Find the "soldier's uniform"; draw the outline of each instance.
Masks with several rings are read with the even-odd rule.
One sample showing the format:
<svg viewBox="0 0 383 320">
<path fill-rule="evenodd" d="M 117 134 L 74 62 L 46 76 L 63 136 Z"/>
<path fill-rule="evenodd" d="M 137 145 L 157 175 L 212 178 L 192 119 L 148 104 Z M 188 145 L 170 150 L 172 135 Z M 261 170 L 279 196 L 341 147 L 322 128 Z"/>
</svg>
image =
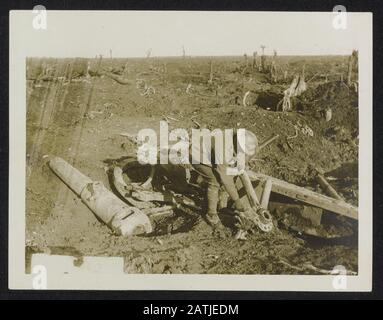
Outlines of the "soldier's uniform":
<svg viewBox="0 0 383 320">
<path fill-rule="evenodd" d="M 239 197 L 235 184 L 233 175 L 229 175 L 227 169 L 235 165 L 234 158 L 230 159 L 226 159 L 222 153 L 225 150 L 216 150 L 215 147 L 214 139 L 212 136 L 211 146 L 210 150 L 203 148 L 196 150 L 192 150 L 191 155 L 195 154 L 199 152 L 211 152 L 206 156 L 212 161 L 203 163 L 193 164 L 193 158 L 191 161 L 193 168 L 199 175 L 203 177 L 206 189 L 207 206 L 206 219 L 209 224 L 213 226 L 218 224 L 220 221 L 217 212 L 220 188 L 222 186 L 234 203 L 236 211 L 244 211 L 245 209 Z M 255 135 L 249 131 L 245 131 L 245 145 L 239 145 L 239 146 L 245 154 L 246 162 L 254 155 L 258 147 L 258 141 Z M 237 141 L 236 135 L 234 135 L 233 144 L 234 148 L 234 152 L 236 151 Z M 203 162 L 203 156 L 202 154 L 199 161 Z M 197 147 L 192 145 L 192 149 Z"/>
</svg>

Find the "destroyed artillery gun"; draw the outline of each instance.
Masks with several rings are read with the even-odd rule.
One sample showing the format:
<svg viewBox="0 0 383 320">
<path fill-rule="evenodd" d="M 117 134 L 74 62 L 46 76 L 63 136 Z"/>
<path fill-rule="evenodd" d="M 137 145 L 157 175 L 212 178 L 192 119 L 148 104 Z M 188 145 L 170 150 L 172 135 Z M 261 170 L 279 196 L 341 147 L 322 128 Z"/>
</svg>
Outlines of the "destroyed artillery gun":
<svg viewBox="0 0 383 320">
<path fill-rule="evenodd" d="M 187 169 L 182 165 L 141 165 L 133 155 L 115 163 L 111 170 L 113 187 L 120 196 L 119 198 L 105 187 L 101 182 L 93 181 L 61 158 L 55 157 L 49 161 L 49 166 L 62 181 L 76 193 L 95 215 L 117 234 L 125 236 L 153 233 L 152 220 L 160 216 L 173 215 L 176 210 L 187 212 L 201 210 L 203 206 L 203 189 L 198 181 L 200 177 Z M 330 197 L 267 175 L 248 170 L 241 173 L 236 181 L 240 197 L 249 204 L 250 209 L 243 213 L 237 215 L 238 225 L 237 238 L 244 239 L 248 231 L 254 231 L 257 227 L 264 232 L 269 232 L 274 229 L 276 219 L 286 222 L 289 217 L 300 216 L 305 223 L 295 223 L 290 221 L 294 231 L 324 238 L 339 237 L 339 234 L 322 229 L 322 212 L 329 212 L 354 222 L 358 221 L 358 209 L 341 199 L 321 174 L 319 182 Z M 261 145 L 260 149 L 265 145 L 277 137 L 273 137 Z M 282 203 L 277 196 L 290 200 Z M 134 182 L 134 176 L 139 178 Z"/>
<path fill-rule="evenodd" d="M 139 183 L 130 181 L 129 175 L 132 171 L 136 172 L 143 169 L 142 165 L 132 157 L 123 167 L 117 165 L 113 169 L 113 175 L 112 179 L 115 188 L 122 197 L 130 204 L 145 211 L 152 217 L 172 214 L 174 210 L 182 211 L 187 213 L 191 210 L 202 211 L 204 195 L 204 190 L 201 177 L 197 173 L 182 165 L 155 165 L 150 166 L 148 176 L 144 182 Z M 244 238 L 245 234 L 253 229 L 258 228 L 264 232 L 270 232 L 273 228 L 273 223 L 272 218 L 267 209 L 267 204 L 270 193 L 270 185 L 268 184 L 263 193 L 260 201 L 253 188 L 247 172 L 242 171 L 236 184 L 243 197 L 243 191 L 248 203 L 248 209 L 244 212 L 236 215 L 237 238 Z M 234 212 L 227 208 L 227 198 L 224 196 L 220 198 L 220 209 L 226 208 L 228 212 L 225 213 L 234 216 Z"/>
<path fill-rule="evenodd" d="M 248 203 L 249 210 L 244 213 L 235 213 L 229 209 L 220 210 L 222 214 L 228 214 L 237 219 L 237 231 L 236 238 L 244 239 L 247 233 L 259 229 L 264 232 L 271 232 L 277 224 L 277 220 L 294 232 L 322 238 L 337 238 L 352 235 L 350 224 L 357 222 L 358 218 L 357 208 L 347 203 L 342 199 L 327 196 L 273 177 L 248 170 L 246 174 L 242 174 L 236 182 L 241 199 Z M 176 210 L 188 213 L 192 211 L 201 211 L 203 206 L 204 191 L 198 183 L 198 178 L 193 177 L 193 170 L 190 174 L 183 166 L 173 166 L 165 169 L 159 165 L 144 168 L 132 157 L 125 165 L 113 167 L 113 184 L 120 195 L 131 205 L 141 209 L 151 217 L 171 215 Z M 142 182 L 133 182 L 130 177 L 140 171 L 145 173 L 140 177 Z M 332 224 L 323 223 L 329 214 L 331 218 Z M 181 187 L 174 191 L 174 180 Z M 220 204 L 220 209 L 224 208 L 225 204 Z M 146 175 L 147 179 L 142 179 Z"/>
<path fill-rule="evenodd" d="M 114 163 L 110 171 L 114 188 L 123 199 L 132 206 L 143 210 L 152 217 L 170 215 L 177 211 L 188 213 L 191 210 L 201 212 L 204 206 L 205 190 L 202 177 L 189 165 L 160 164 L 150 165 L 143 165 L 138 162 L 134 154 Z M 248 231 L 253 231 L 258 228 L 264 232 L 270 232 L 274 228 L 273 220 L 267 208 L 271 190 L 270 182 L 266 183 L 261 194 L 257 195 L 247 172 L 243 169 L 236 180 L 236 185 L 241 196 L 247 205 L 247 210 L 243 212 L 236 212 L 226 205 L 228 196 L 225 192 L 221 192 L 219 209 L 227 209 L 223 212 L 235 219 L 234 225 L 237 229 L 237 238 L 243 239 Z M 272 142 L 280 136 L 276 135 L 262 144 L 261 148 Z M 158 150 L 158 152 L 168 152 L 168 150 Z"/>
<path fill-rule="evenodd" d="M 350 235 L 354 232 L 351 227 L 357 223 L 358 217 L 358 209 L 344 201 L 329 184 L 323 175 L 318 174 L 318 181 L 327 196 L 267 175 L 248 170 L 240 175 L 236 182 L 240 197 L 248 206 L 249 210 L 242 214 L 236 213 L 237 223 L 235 224 L 238 230 L 236 237 L 241 239 L 245 237 L 246 233 L 259 229 L 264 232 L 269 232 L 274 229 L 277 220 L 295 232 L 312 236 L 326 238 L 336 238 Z M 194 211 L 201 211 L 203 207 L 204 191 L 201 185 L 202 178 L 196 173 L 183 165 L 140 165 L 134 155 L 115 164 L 111 171 L 113 184 L 116 190 L 127 203 L 143 210 L 151 217 L 173 214 L 176 210 L 187 212 Z M 261 149 L 279 137 L 277 135 L 259 145 Z M 234 212 L 229 209 L 220 211 L 234 217 Z M 220 199 L 220 209 L 227 207 L 224 199 Z"/>
</svg>

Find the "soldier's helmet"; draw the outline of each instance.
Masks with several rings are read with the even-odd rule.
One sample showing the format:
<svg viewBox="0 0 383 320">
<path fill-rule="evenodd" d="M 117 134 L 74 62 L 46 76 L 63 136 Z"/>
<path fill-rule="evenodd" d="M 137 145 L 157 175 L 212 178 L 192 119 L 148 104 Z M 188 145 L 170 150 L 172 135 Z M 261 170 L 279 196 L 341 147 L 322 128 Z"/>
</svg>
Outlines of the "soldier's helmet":
<svg viewBox="0 0 383 320">
<path fill-rule="evenodd" d="M 244 153 L 249 156 L 255 155 L 258 150 L 258 140 L 255 134 L 249 130 L 245 130 L 243 135 L 238 135 L 238 131 L 237 136 L 239 146 Z"/>
</svg>

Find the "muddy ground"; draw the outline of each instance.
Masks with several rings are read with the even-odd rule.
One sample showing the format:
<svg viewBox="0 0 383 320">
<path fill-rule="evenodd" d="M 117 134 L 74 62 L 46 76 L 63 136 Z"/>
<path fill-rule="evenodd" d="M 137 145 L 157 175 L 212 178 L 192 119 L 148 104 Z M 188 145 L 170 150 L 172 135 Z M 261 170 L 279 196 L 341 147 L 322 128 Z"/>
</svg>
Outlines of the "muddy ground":
<svg viewBox="0 0 383 320">
<path fill-rule="evenodd" d="M 358 193 L 357 171 L 358 151 L 358 94 L 339 80 L 339 73 L 346 73 L 347 57 L 282 57 L 276 62 L 290 73 L 286 80 L 280 78 L 277 83 L 271 83 L 269 76 L 252 68 L 250 63 L 240 57 L 234 58 L 103 59 L 100 67 L 98 59 L 90 59 L 91 77 L 86 77 L 86 59 L 27 59 L 27 137 L 26 244 L 27 252 L 42 252 L 77 255 L 124 256 L 126 273 L 203 273 L 236 274 L 312 274 L 319 273 L 304 267 L 307 262 L 318 268 L 330 270 L 337 265 L 343 265 L 350 270 L 357 271 L 357 227 L 351 237 L 325 240 L 298 234 L 281 225 L 271 233 L 256 232 L 245 241 L 239 241 L 231 237 L 220 237 L 213 235 L 210 228 L 201 217 L 201 212 L 192 212 L 188 215 L 179 215 L 165 223 L 173 224 L 169 231 L 147 236 L 134 236 L 125 238 L 114 235 L 47 166 L 47 159 L 53 155 L 61 157 L 94 180 L 102 181 L 109 189 L 108 164 L 134 151 L 134 145 L 120 133 L 136 134 L 141 128 L 159 129 L 159 121 L 167 116 L 171 128 L 190 128 L 194 126 L 192 119 L 209 128 L 223 128 L 243 127 L 251 130 L 263 141 L 275 134 L 280 134 L 279 139 L 263 149 L 254 162 L 254 170 L 321 192 L 315 180 L 315 167 L 334 178 L 333 185 L 348 202 L 357 205 Z M 300 71 L 305 64 L 308 90 L 301 96 L 293 100 L 293 111 L 284 113 L 274 111 L 276 106 L 291 81 L 294 72 Z M 98 68 L 106 69 L 132 80 L 132 84 L 121 84 L 106 76 L 94 75 Z M 307 126 L 313 130 L 313 136 L 297 133 L 293 125 Z M 332 108 L 332 120 L 326 123 L 323 114 L 327 106 Z M 241 102 L 246 91 L 251 91 L 253 95 L 245 107 Z M 48 65 L 51 69 L 49 78 L 37 78 Z M 156 90 L 145 93 L 143 82 L 136 84 L 136 79 L 140 79 Z M 319 77 L 313 77 L 318 73 L 329 73 L 328 82 Z M 213 61 L 213 77 L 210 76 L 210 61 Z M 60 78 L 65 73 L 71 81 Z"/>
</svg>

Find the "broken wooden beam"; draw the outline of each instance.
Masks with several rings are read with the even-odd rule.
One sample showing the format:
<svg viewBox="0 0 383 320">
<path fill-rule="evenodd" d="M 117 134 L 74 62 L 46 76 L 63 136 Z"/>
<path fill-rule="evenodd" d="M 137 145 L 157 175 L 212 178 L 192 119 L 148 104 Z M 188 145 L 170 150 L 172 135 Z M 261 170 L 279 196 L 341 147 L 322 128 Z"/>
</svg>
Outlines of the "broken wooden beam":
<svg viewBox="0 0 383 320">
<path fill-rule="evenodd" d="M 307 189 L 287 182 L 264 174 L 258 173 L 252 171 L 248 171 L 248 174 L 251 180 L 259 180 L 264 181 L 271 178 L 272 184 L 272 192 L 274 192 L 312 205 L 333 212 L 353 219 L 358 220 L 358 208 L 339 199 L 334 199 Z"/>
<path fill-rule="evenodd" d="M 262 143 L 259 147 L 259 149 L 262 149 L 271 143 L 275 140 L 279 138 L 279 134 L 277 134 L 273 136 Z"/>
<path fill-rule="evenodd" d="M 317 180 L 325 193 L 331 197 L 339 200 L 343 200 L 341 196 L 337 193 L 335 189 L 330 185 L 326 179 L 322 174 L 318 174 L 317 176 Z"/>
<path fill-rule="evenodd" d="M 252 185 L 251 180 L 247 172 L 248 171 L 243 171 L 239 176 L 240 179 L 245 190 L 251 207 L 258 206 L 260 205 L 260 202 Z"/>
<path fill-rule="evenodd" d="M 267 210 L 268 208 L 269 202 L 272 186 L 272 181 L 269 179 L 267 179 L 264 184 L 263 191 L 261 199 L 261 207 Z"/>
</svg>

